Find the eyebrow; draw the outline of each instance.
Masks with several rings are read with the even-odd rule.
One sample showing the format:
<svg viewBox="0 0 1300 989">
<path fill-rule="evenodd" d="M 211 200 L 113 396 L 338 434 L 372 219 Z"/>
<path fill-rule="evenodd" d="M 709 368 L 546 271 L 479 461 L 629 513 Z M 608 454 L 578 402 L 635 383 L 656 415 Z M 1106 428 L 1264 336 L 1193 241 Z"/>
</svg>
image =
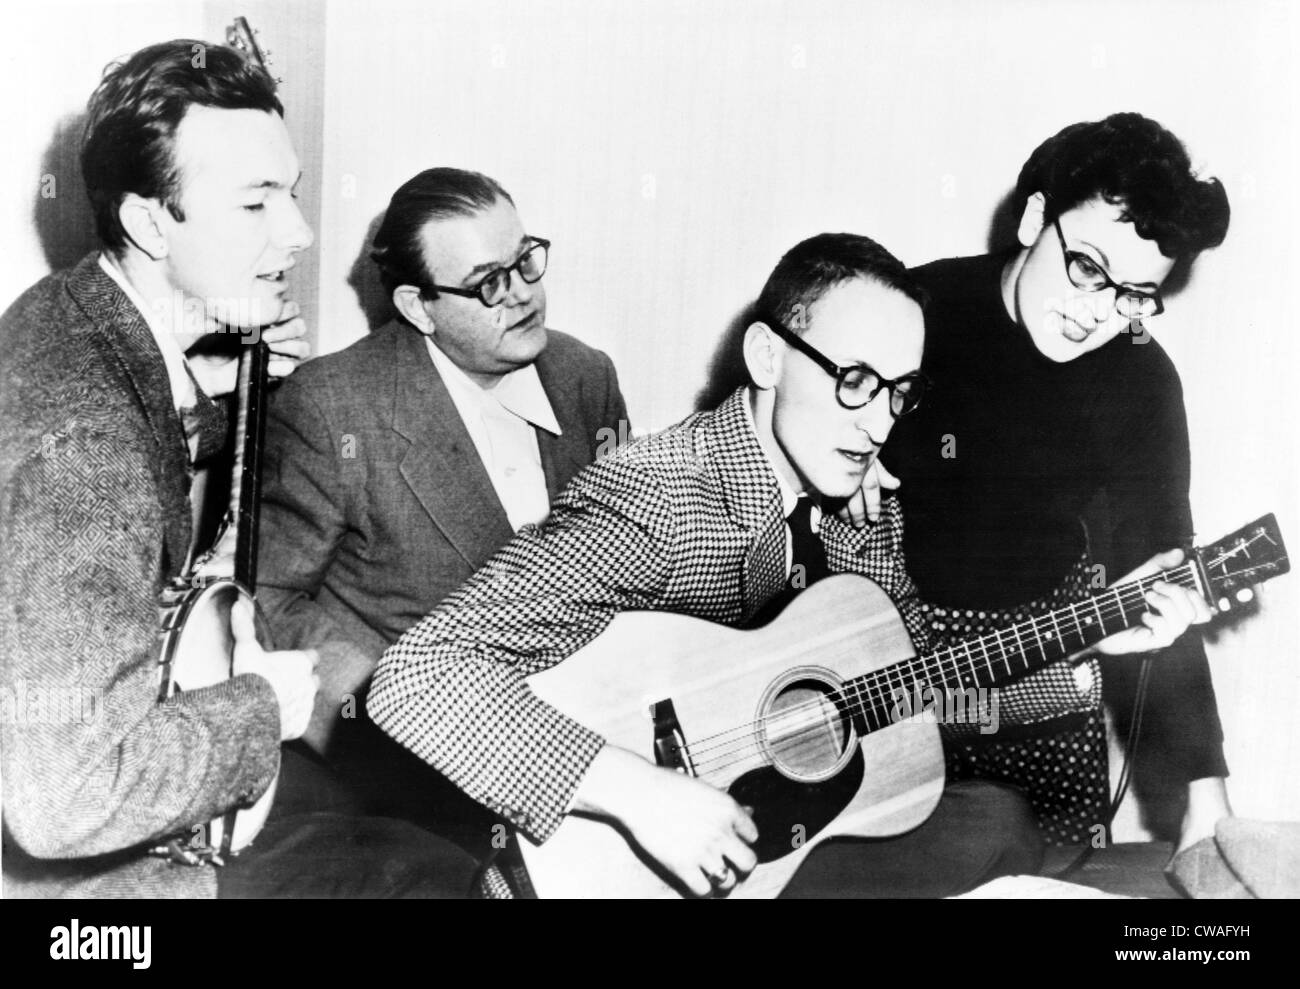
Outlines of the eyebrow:
<svg viewBox="0 0 1300 989">
<path fill-rule="evenodd" d="M 475 266 L 463 277 L 462 282 L 481 273 L 485 273 L 506 267 L 506 265 L 497 261 L 488 261 Z M 530 239 L 526 233 L 522 237 L 517 247 L 523 247 Z"/>
<path fill-rule="evenodd" d="M 1085 240 L 1080 239 L 1080 243 L 1093 249 L 1099 255 L 1108 276 L 1110 275 L 1110 271 L 1111 265 L 1105 253 L 1100 247 Z M 1136 288 L 1148 288 L 1153 293 L 1159 289 L 1155 282 L 1144 282 L 1140 283 L 1132 282 L 1121 282 L 1117 284 L 1129 286 Z"/>
<path fill-rule="evenodd" d="M 266 180 L 250 182 L 244 188 L 248 190 L 273 189 L 283 189 L 288 188 L 291 190 L 296 189 L 302 180 L 304 173 L 300 170 L 291 186 L 274 180 Z"/>
</svg>

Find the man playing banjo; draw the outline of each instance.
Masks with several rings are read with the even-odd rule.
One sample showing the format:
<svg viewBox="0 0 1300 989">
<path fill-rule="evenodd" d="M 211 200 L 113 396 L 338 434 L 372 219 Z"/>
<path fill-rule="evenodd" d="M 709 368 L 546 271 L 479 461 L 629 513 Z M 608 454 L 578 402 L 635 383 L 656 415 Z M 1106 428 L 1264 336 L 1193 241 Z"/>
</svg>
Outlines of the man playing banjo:
<svg viewBox="0 0 1300 989">
<path fill-rule="evenodd" d="M 283 378 L 308 354 L 305 327 L 288 295 L 287 274 L 314 237 L 293 199 L 300 172 L 273 82 L 263 68 L 233 49 L 179 40 L 147 47 L 109 69 L 90 102 L 81 158 L 102 250 L 32 286 L 0 319 L 7 383 L 0 401 L 0 652 L 3 690 L 4 890 L 7 895 L 152 896 L 424 896 L 463 892 L 473 867 L 467 856 L 400 822 L 315 815 L 308 821 L 273 817 L 253 847 L 223 867 L 177 867 L 159 848 L 258 798 L 277 776 L 281 742 L 301 736 L 308 722 L 317 686 L 312 651 L 266 652 L 257 641 L 253 610 L 243 603 L 232 612 L 233 678 L 158 702 L 158 592 L 184 571 L 190 552 L 192 470 L 225 445 L 228 416 L 216 397 L 234 389 L 234 359 L 209 354 L 213 334 L 257 330 L 271 348 L 270 375 Z M 46 704 L 70 692 L 92 704 Z"/>
</svg>

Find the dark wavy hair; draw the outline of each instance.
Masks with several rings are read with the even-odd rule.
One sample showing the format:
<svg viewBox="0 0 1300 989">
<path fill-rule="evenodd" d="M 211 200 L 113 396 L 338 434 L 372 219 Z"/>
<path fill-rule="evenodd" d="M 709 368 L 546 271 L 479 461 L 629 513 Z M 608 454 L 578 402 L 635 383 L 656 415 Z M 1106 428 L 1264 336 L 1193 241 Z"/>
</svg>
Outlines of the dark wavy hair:
<svg viewBox="0 0 1300 989">
<path fill-rule="evenodd" d="M 848 233 L 823 233 L 800 242 L 782 257 L 768 278 L 754 307 L 757 318 L 774 317 L 798 333 L 807 328 L 806 321 L 796 317 L 805 313 L 832 287 L 855 278 L 866 278 L 902 293 L 922 307 L 926 304 L 925 292 L 898 259 L 878 243 L 865 236 Z"/>
<path fill-rule="evenodd" d="M 266 71 L 234 49 L 188 39 L 179 39 L 149 46 L 106 68 L 104 77 L 90 99 L 81 148 L 81 166 L 100 242 L 113 253 L 125 247 L 128 239 L 119 219 L 119 206 L 128 192 L 162 201 L 178 222 L 185 219 L 180 203 L 180 174 L 173 152 L 176 131 L 191 105 L 225 109 L 252 109 L 284 115 L 273 81 Z"/>
<path fill-rule="evenodd" d="M 426 286 L 435 280 L 426 263 L 421 233 L 429 222 L 457 216 L 472 216 L 503 200 L 514 206 L 514 201 L 498 182 L 480 173 L 449 167 L 438 167 L 422 171 L 399 187 L 393 195 L 383 220 L 375 236 L 371 258 L 376 262 L 385 291 L 389 296 L 399 285 Z"/>
<path fill-rule="evenodd" d="M 1116 113 L 1098 122 L 1082 122 L 1067 127 L 1041 144 L 1024 164 L 1017 183 L 1017 202 L 1022 205 L 1036 191 L 1047 196 L 1047 221 L 1097 196 L 1122 207 L 1124 220 L 1131 220 L 1139 237 L 1155 241 L 1164 256 L 1178 260 L 1190 260 L 1203 250 L 1218 246 L 1226 236 L 1231 212 L 1222 182 L 1213 178 L 1201 180 L 1192 172 L 1190 158 L 1178 138 L 1156 122 L 1137 113 Z"/>
</svg>

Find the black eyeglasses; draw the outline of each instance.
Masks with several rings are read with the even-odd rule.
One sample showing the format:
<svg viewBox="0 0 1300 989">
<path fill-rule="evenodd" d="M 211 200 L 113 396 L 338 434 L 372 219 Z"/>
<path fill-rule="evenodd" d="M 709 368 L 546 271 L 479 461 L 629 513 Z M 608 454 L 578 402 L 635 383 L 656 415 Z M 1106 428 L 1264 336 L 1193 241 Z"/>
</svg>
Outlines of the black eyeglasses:
<svg viewBox="0 0 1300 989">
<path fill-rule="evenodd" d="M 470 288 L 461 288 L 429 284 L 423 287 L 436 293 L 441 292 L 469 298 L 476 298 L 485 306 L 491 308 L 504 301 L 509 292 L 511 272 L 517 272 L 525 283 L 532 284 L 542 279 L 547 267 L 550 241 L 542 238 L 530 237 L 531 245 L 513 264 L 492 270 Z"/>
<path fill-rule="evenodd" d="M 847 409 L 859 409 L 870 403 L 882 389 L 889 389 L 891 414 L 897 418 L 914 411 L 932 386 L 930 379 L 920 372 L 911 372 L 893 380 L 885 378 L 864 362 L 840 367 L 770 315 L 762 320 L 791 346 L 809 358 L 836 380 L 836 397 L 839 404 Z"/>
<path fill-rule="evenodd" d="M 1087 292 L 1097 292 L 1112 287 L 1115 291 L 1115 309 L 1124 317 L 1130 319 L 1140 319 L 1152 317 L 1163 312 L 1163 303 L 1159 295 L 1137 292 L 1116 284 L 1094 260 L 1084 253 L 1068 250 L 1058 219 L 1052 221 L 1057 233 L 1065 262 L 1067 275 L 1074 287 Z"/>
</svg>

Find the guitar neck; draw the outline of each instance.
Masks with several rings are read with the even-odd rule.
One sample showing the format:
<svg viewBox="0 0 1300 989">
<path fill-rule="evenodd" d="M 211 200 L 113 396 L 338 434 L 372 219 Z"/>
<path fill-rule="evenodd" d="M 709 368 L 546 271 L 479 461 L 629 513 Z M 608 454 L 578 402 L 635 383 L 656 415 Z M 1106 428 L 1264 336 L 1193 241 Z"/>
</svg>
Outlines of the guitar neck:
<svg viewBox="0 0 1300 989">
<path fill-rule="evenodd" d="M 937 691 L 965 691 L 1002 685 L 1071 655 L 1108 636 L 1140 623 L 1140 616 L 1149 609 L 1144 595 L 1154 582 L 1162 580 L 1204 593 L 1203 575 L 1194 559 L 1176 568 L 1113 588 L 1096 596 L 1000 630 L 863 675 L 845 683 L 840 691 L 859 731 L 864 734 L 896 723 L 899 709 L 911 710 L 910 700 L 927 687 Z"/>
<path fill-rule="evenodd" d="M 231 491 L 231 512 L 235 520 L 236 534 L 234 577 L 252 592 L 256 589 L 259 518 L 258 510 L 261 490 L 260 465 L 265 432 L 266 400 L 268 389 L 269 348 L 261 340 L 243 347 L 239 360 L 235 433 L 235 460 Z"/>
</svg>

